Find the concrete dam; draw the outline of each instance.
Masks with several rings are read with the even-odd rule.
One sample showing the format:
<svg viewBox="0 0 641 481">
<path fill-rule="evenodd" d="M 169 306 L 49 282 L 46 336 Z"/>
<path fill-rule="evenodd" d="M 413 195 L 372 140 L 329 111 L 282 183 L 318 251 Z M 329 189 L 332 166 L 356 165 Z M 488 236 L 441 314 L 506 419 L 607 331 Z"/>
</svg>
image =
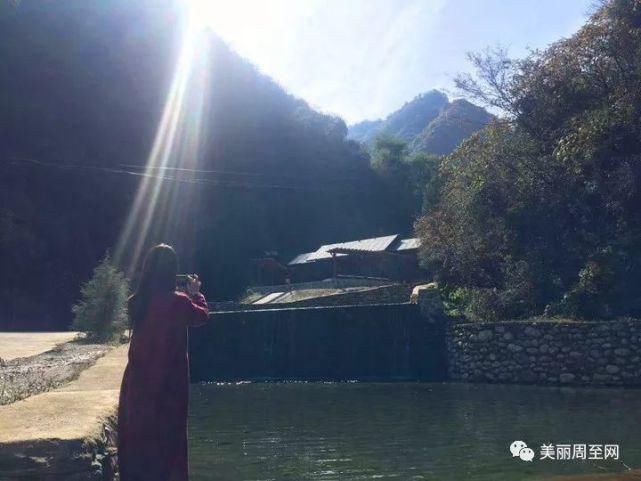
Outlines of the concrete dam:
<svg viewBox="0 0 641 481">
<path fill-rule="evenodd" d="M 447 378 L 447 361 L 444 325 L 422 316 L 418 305 L 404 303 L 392 304 L 289 308 L 210 313 L 209 325 L 190 331 L 191 380 L 195 382 L 290 380 L 313 381 L 323 380 L 332 381 L 407 381 L 411 380 L 440 381 Z"/>
</svg>

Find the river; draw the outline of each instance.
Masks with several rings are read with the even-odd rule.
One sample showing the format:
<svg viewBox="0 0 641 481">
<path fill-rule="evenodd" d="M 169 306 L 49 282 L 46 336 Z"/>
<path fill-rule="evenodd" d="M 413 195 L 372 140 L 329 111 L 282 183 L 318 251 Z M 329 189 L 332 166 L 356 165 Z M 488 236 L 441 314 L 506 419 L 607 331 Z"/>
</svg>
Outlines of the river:
<svg viewBox="0 0 641 481">
<path fill-rule="evenodd" d="M 371 480 L 506 481 L 555 479 L 562 474 L 621 472 L 641 466 L 641 390 L 569 388 L 445 383 L 248 383 L 244 384 L 192 384 L 189 425 L 191 481 Z M 582 445 L 619 445 L 618 459 L 587 459 L 541 459 L 543 444 L 554 446 L 555 457 L 558 444 L 570 444 L 573 451 L 580 453 Z M 534 461 L 528 462 L 512 456 L 508 447 L 515 440 L 524 441 L 535 453 Z"/>
</svg>

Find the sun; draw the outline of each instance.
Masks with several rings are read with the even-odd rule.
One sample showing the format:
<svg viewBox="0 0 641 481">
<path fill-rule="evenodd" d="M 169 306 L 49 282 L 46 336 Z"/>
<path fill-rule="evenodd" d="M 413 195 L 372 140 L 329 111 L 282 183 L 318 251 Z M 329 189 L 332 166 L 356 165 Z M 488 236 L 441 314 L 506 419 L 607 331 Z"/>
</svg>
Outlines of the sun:
<svg viewBox="0 0 641 481">
<path fill-rule="evenodd" d="M 286 1 L 281 0 L 184 0 L 187 8 L 191 9 L 192 15 L 195 20 L 210 29 L 232 46 L 242 51 L 253 50 L 260 47 L 264 34 L 271 28 L 278 24 L 283 14 L 287 9 Z M 260 19 L 259 23 L 255 19 Z"/>
</svg>

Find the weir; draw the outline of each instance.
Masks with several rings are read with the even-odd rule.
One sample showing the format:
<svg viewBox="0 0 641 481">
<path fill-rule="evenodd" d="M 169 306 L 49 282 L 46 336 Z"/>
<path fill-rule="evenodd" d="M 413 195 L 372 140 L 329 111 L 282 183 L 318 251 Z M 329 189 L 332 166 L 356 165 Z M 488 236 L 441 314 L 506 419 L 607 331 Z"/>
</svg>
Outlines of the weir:
<svg viewBox="0 0 641 481">
<path fill-rule="evenodd" d="M 403 381 L 408 380 L 441 381 L 447 378 L 447 362 L 444 325 L 423 317 L 417 305 L 404 303 L 399 304 L 363 305 L 275 309 L 210 313 L 210 324 L 190 332 L 191 378 L 193 382 L 209 381 L 314 380 L 342 381 L 349 380 L 372 381 Z"/>
</svg>

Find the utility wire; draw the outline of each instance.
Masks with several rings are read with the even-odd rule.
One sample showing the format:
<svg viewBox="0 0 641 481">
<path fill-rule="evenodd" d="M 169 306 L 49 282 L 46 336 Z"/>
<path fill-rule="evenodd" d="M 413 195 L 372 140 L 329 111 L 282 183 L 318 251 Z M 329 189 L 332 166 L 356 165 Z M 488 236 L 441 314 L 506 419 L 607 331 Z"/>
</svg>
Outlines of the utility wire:
<svg viewBox="0 0 641 481">
<path fill-rule="evenodd" d="M 197 185 L 247 189 L 274 189 L 312 192 L 341 191 L 350 192 L 363 191 L 364 189 L 351 186 L 345 188 L 333 186 L 327 186 L 313 187 L 301 185 L 295 185 L 259 183 L 244 180 L 244 181 L 190 178 L 162 175 L 153 174 L 146 172 L 137 172 L 132 170 L 112 168 L 92 165 L 61 164 L 45 162 L 34 159 L 18 158 L 13 157 L 9 165 L 26 165 L 60 169 L 61 170 L 74 171 L 83 170 L 98 171 L 115 174 L 156 179 L 162 181 L 184 183 Z M 189 169 L 186 169 L 187 172 L 196 172 Z"/>
<path fill-rule="evenodd" d="M 120 167 L 126 169 L 153 170 L 162 170 L 193 173 L 204 174 L 210 174 L 255 177 L 264 177 L 311 181 L 317 180 L 308 176 L 291 174 L 273 173 L 236 171 L 222 170 L 214 170 L 192 169 L 179 167 L 163 166 L 147 166 L 131 164 L 119 164 Z M 334 180 L 339 182 L 358 181 L 362 179 L 358 177 L 342 177 L 344 178 Z"/>
</svg>

